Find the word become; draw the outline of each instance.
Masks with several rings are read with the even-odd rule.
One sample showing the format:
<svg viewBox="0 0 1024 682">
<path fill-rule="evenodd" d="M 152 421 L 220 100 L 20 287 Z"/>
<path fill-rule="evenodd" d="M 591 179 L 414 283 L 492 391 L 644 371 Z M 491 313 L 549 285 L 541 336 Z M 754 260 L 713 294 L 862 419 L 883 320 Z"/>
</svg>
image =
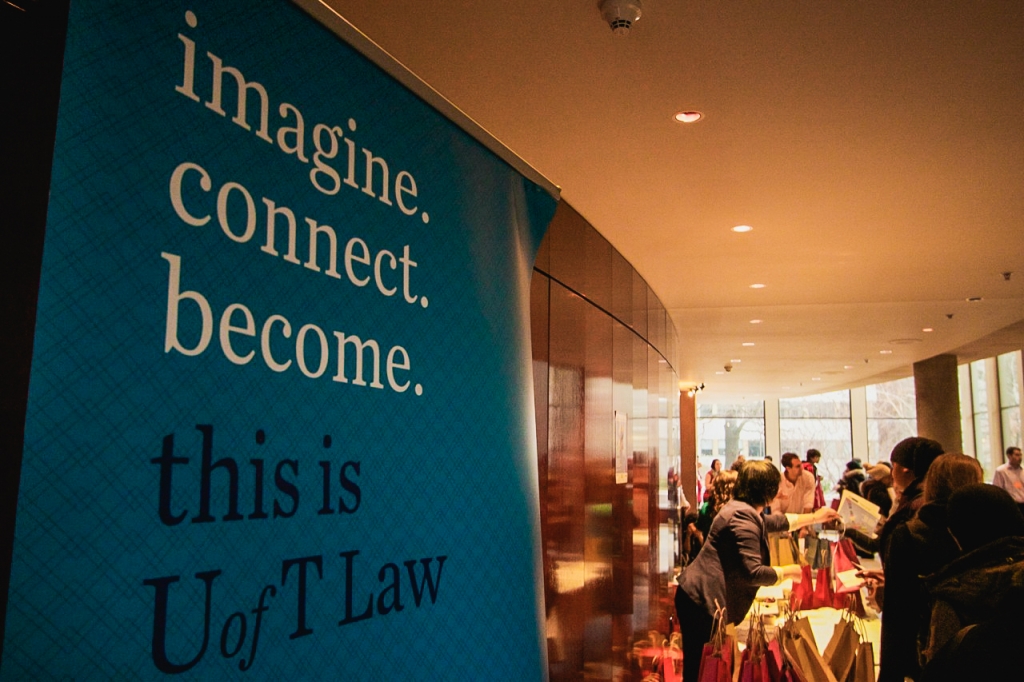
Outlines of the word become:
<svg viewBox="0 0 1024 682">
<path fill-rule="evenodd" d="M 181 258 L 177 255 L 164 252 L 160 255 L 168 262 L 169 268 L 164 350 L 166 354 L 173 350 L 187 356 L 197 356 L 205 352 L 213 336 L 214 314 L 208 299 L 198 291 L 181 290 Z M 303 324 L 295 335 L 295 343 L 285 360 L 281 353 L 279 339 L 292 339 L 292 323 L 282 315 L 274 314 L 267 317 L 260 326 L 259 337 L 260 356 L 265 366 L 275 372 L 286 372 L 295 363 L 302 374 L 311 379 L 317 379 L 325 374 L 332 359 L 331 346 L 323 329 L 312 323 Z M 336 369 L 332 381 L 345 384 L 349 383 L 349 368 L 355 364 L 352 385 L 381 389 L 385 387 L 381 380 L 381 350 L 378 341 L 333 330 L 335 341 L 333 358 Z M 218 328 L 218 339 L 222 353 L 233 364 L 246 365 L 256 357 L 256 351 L 252 343 L 240 350 L 235 345 L 245 343 L 244 338 L 256 338 L 258 329 L 252 311 L 242 303 L 230 303 L 221 314 Z M 396 393 L 404 393 L 412 384 L 401 375 L 411 369 L 410 358 L 405 348 L 396 344 L 386 353 L 385 372 L 389 388 Z M 200 323 L 199 338 L 191 348 L 184 345 L 179 338 L 179 309 L 182 301 L 192 301 L 198 308 Z M 365 367 L 371 363 L 373 368 L 370 383 L 366 382 Z M 423 386 L 417 383 L 413 388 L 417 397 L 423 394 Z"/>
</svg>

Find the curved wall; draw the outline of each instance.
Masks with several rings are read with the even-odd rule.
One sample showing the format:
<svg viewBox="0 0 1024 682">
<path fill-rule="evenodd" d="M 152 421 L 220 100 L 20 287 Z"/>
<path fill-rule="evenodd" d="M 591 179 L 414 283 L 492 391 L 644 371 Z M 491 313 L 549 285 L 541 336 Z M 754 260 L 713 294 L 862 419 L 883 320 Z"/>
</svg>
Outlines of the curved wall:
<svg viewBox="0 0 1024 682">
<path fill-rule="evenodd" d="M 552 680 L 616 680 L 636 665 L 627 655 L 651 627 L 666 633 L 671 612 L 667 588 L 672 562 L 659 558 L 672 551 L 660 537 L 666 535 L 661 486 L 666 469 L 679 463 L 679 417 L 678 378 L 673 367 L 678 336 L 660 301 L 622 255 L 563 200 L 541 246 L 532 281 L 531 316 L 538 433 L 540 489 L 549 665 Z M 616 423 L 624 433 L 618 479 L 616 473 Z"/>
</svg>

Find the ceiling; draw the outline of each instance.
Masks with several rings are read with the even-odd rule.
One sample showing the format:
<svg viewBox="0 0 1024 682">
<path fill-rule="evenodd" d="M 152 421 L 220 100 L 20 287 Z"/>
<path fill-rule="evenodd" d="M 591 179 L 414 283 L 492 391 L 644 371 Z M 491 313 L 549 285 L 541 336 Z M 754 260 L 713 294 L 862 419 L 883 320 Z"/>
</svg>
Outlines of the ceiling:
<svg viewBox="0 0 1024 682">
<path fill-rule="evenodd" d="M 643 0 L 643 14 L 627 36 L 614 35 L 594 0 L 489 2 L 478 0 L 323 0 L 553 183 L 567 200 L 632 263 L 667 307 L 680 336 L 679 358 L 673 359 L 683 385 L 705 384 L 700 400 L 758 399 L 818 393 L 912 375 L 913 362 L 951 351 L 967 361 L 1024 346 L 1024 3 L 1018 1 L 738 0 Z M 680 125 L 671 116 L 682 109 L 704 112 L 700 122 Z M 754 227 L 744 235 L 730 230 L 737 224 Z"/>
</svg>

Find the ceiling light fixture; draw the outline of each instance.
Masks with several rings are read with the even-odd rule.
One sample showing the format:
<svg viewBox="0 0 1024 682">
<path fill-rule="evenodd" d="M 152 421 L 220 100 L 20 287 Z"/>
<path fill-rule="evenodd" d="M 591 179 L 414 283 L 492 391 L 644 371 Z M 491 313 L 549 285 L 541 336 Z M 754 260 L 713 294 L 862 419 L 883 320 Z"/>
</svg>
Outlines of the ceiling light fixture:
<svg viewBox="0 0 1024 682">
<path fill-rule="evenodd" d="M 756 283 L 749 285 L 749 288 L 756 289 L 762 289 L 766 287 L 766 285 L 762 283 Z"/>
<path fill-rule="evenodd" d="M 751 347 L 755 346 L 755 343 L 753 342 L 744 342 L 743 341 L 742 346 L 747 347 Z"/>
<path fill-rule="evenodd" d="M 678 111 L 673 117 L 674 120 L 681 123 L 694 123 L 703 119 L 704 116 L 702 112 L 694 110 Z"/>
<path fill-rule="evenodd" d="M 705 386 L 703 382 L 698 385 L 694 385 L 687 390 L 688 396 L 693 397 L 695 394 L 704 389 Z"/>
<path fill-rule="evenodd" d="M 880 350 L 878 353 L 886 355 L 891 354 L 894 352 L 891 350 L 886 350 Z"/>
<path fill-rule="evenodd" d="M 760 319 L 752 319 L 751 321 L 750 319 L 750 324 L 758 324 L 762 323 L 762 320 Z"/>
<path fill-rule="evenodd" d="M 844 369 L 847 370 L 852 369 L 855 367 L 852 365 L 844 365 Z"/>
<path fill-rule="evenodd" d="M 753 230 L 752 226 L 746 225 L 739 225 L 730 229 L 734 232 L 740 233 L 744 233 L 749 232 Z"/>
<path fill-rule="evenodd" d="M 934 329 L 929 327 L 927 327 L 922 329 L 922 332 L 929 333 L 934 331 Z"/>
</svg>

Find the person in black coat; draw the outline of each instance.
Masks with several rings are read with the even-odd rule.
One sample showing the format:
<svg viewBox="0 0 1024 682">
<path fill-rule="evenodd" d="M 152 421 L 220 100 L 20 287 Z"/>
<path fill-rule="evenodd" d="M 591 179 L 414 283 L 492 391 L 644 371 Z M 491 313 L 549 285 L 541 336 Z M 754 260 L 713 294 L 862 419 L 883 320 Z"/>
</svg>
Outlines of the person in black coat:
<svg viewBox="0 0 1024 682">
<path fill-rule="evenodd" d="M 878 682 L 903 682 L 905 677 L 915 678 L 919 675 L 924 651 L 928 642 L 931 606 L 921 578 L 937 570 L 955 558 L 961 552 L 947 529 L 946 504 L 953 492 L 968 485 L 982 482 L 983 474 L 977 460 L 962 454 L 942 454 L 931 464 L 924 481 L 924 502 L 913 519 L 893 531 L 884 568 L 885 592 L 882 614 L 881 658 Z"/>
<path fill-rule="evenodd" d="M 1019 675 L 1020 668 L 1013 669 L 1014 652 L 1019 644 L 1019 626 L 1021 610 L 1024 605 L 1024 519 L 1014 499 L 1004 490 L 992 485 L 978 484 L 964 487 L 952 495 L 947 505 L 948 529 L 963 551 L 961 556 L 924 581 L 933 603 L 931 637 L 928 652 L 929 660 L 923 671 L 922 682 L 948 682 L 970 679 L 1008 679 L 1015 673 Z"/>
</svg>

